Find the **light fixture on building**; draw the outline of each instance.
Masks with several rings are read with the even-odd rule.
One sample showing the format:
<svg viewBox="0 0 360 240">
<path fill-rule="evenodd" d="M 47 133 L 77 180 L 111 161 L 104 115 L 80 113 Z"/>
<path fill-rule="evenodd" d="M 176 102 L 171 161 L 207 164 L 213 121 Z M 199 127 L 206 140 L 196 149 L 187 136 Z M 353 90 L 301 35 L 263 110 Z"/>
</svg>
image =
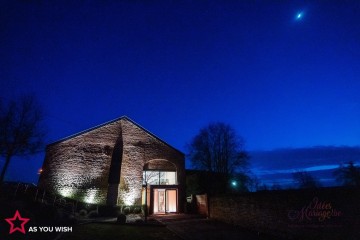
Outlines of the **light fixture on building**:
<svg viewBox="0 0 360 240">
<path fill-rule="evenodd" d="M 237 185 L 237 183 L 234 179 L 231 183 L 232 187 L 236 187 Z"/>
</svg>

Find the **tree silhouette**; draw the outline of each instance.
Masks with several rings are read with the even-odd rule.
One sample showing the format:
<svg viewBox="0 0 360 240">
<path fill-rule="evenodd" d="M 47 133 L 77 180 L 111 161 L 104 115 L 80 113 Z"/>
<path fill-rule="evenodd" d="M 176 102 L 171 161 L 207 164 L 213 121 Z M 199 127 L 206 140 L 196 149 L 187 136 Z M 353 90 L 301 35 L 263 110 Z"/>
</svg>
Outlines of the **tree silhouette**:
<svg viewBox="0 0 360 240">
<path fill-rule="evenodd" d="M 341 183 L 344 186 L 353 186 L 360 187 L 360 167 L 355 166 L 354 162 L 350 161 L 347 165 L 340 165 L 338 169 L 336 171 L 335 169 L 334 176 L 336 177 L 337 181 Z"/>
<path fill-rule="evenodd" d="M 145 195 L 144 218 L 145 222 L 147 222 L 148 212 L 148 206 L 147 208 L 148 202 L 147 200 L 148 196 L 148 185 L 155 182 L 155 181 L 159 181 L 159 172 L 157 171 L 148 171 L 144 170 L 143 175 L 143 185 L 145 185 Z"/>
<path fill-rule="evenodd" d="M 23 96 L 16 100 L 17 101 L 11 100 L 6 103 L 0 99 L 0 156 L 5 159 L 5 163 L 1 172 L 0 179 L 0 184 L 4 181 L 4 177 L 12 157 L 17 156 L 27 156 L 35 153 L 43 147 L 43 142 L 45 134 L 42 124 L 43 116 L 42 110 L 35 97 L 33 96 Z"/>
<path fill-rule="evenodd" d="M 320 187 L 320 183 L 309 173 L 305 171 L 298 171 L 293 173 L 293 178 L 299 188 L 316 188 Z"/>
<path fill-rule="evenodd" d="M 243 140 L 230 125 L 220 122 L 213 123 L 201 129 L 198 134 L 194 137 L 188 147 L 189 152 L 188 156 L 194 168 L 199 170 L 203 170 L 215 174 L 217 183 L 221 182 L 222 188 L 227 189 L 223 187 L 230 184 L 228 183 L 232 177 L 237 177 L 235 173 L 239 172 L 247 166 L 248 155 L 244 149 L 244 142 Z"/>
<path fill-rule="evenodd" d="M 247 153 L 243 149 L 243 140 L 230 125 L 221 122 L 210 124 L 206 127 L 201 129 L 199 133 L 194 137 L 189 147 L 189 155 L 191 162 L 195 168 L 212 172 L 230 174 L 234 172 L 238 168 L 246 165 L 248 157 Z"/>
</svg>

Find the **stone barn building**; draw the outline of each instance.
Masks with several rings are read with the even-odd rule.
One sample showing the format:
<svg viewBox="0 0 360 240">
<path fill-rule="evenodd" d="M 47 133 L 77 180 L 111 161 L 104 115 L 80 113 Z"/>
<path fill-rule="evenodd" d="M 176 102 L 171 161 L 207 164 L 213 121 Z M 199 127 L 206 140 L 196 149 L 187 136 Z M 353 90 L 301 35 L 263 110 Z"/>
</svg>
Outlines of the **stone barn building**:
<svg viewBox="0 0 360 240">
<path fill-rule="evenodd" d="M 122 205 L 134 205 L 147 204 L 151 213 L 183 212 L 185 201 L 185 169 L 184 154 L 139 125 L 127 117 L 122 117 L 84 131 L 48 145 L 46 149 L 46 153 L 41 175 L 39 181 L 39 187 L 62 196 L 93 204 Z"/>
</svg>

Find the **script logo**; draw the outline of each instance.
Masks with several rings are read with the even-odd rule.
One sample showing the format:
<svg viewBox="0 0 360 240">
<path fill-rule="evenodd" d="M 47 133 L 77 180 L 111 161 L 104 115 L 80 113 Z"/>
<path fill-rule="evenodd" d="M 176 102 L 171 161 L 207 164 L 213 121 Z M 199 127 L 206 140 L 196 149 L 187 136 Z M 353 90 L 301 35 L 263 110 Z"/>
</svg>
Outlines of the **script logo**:
<svg viewBox="0 0 360 240">
<path fill-rule="evenodd" d="M 288 213 L 288 218 L 293 221 L 298 220 L 296 221 L 301 222 L 305 220 L 310 221 L 314 220 L 312 219 L 316 219 L 320 222 L 323 222 L 334 217 L 340 217 L 342 214 L 342 212 L 336 209 L 332 206 L 331 202 L 321 201 L 316 197 L 314 197 L 312 201 L 307 205 L 302 207 L 301 210 L 290 210 Z"/>
</svg>

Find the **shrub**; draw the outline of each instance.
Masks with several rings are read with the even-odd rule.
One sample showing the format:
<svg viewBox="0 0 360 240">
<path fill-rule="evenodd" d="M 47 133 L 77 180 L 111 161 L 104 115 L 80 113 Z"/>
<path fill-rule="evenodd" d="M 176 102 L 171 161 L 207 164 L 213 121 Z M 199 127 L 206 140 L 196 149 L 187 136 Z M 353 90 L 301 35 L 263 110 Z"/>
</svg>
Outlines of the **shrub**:
<svg viewBox="0 0 360 240">
<path fill-rule="evenodd" d="M 106 217 L 114 217 L 118 216 L 119 211 L 119 207 L 113 206 L 99 206 L 98 210 L 99 216 Z"/>
<path fill-rule="evenodd" d="M 99 213 L 95 210 L 91 211 L 90 211 L 88 215 L 89 218 L 95 218 L 99 216 Z"/>
<path fill-rule="evenodd" d="M 133 213 L 136 214 L 140 214 L 142 212 L 141 207 L 137 206 L 135 207 L 134 208 Z"/>
<path fill-rule="evenodd" d="M 82 208 L 79 212 L 79 215 L 84 217 L 85 216 L 87 215 L 87 210 L 83 209 Z"/>
<path fill-rule="evenodd" d="M 76 224 L 77 222 L 77 218 L 76 220 L 75 216 L 71 215 L 69 215 L 66 221 L 67 221 L 67 224 L 71 225 L 71 226 Z"/>
<path fill-rule="evenodd" d="M 119 214 L 117 218 L 117 223 L 121 224 L 125 224 L 126 222 L 126 215 L 122 214 Z"/>
<path fill-rule="evenodd" d="M 123 214 L 127 215 L 127 214 L 131 213 L 131 209 L 128 205 L 127 207 L 124 207 L 123 210 Z"/>
<path fill-rule="evenodd" d="M 77 209 L 81 209 L 79 210 L 83 209 L 87 210 L 89 213 L 91 210 L 95 210 L 97 207 L 97 205 L 95 204 L 90 204 L 82 202 L 77 202 L 76 207 L 77 205 Z"/>
</svg>

